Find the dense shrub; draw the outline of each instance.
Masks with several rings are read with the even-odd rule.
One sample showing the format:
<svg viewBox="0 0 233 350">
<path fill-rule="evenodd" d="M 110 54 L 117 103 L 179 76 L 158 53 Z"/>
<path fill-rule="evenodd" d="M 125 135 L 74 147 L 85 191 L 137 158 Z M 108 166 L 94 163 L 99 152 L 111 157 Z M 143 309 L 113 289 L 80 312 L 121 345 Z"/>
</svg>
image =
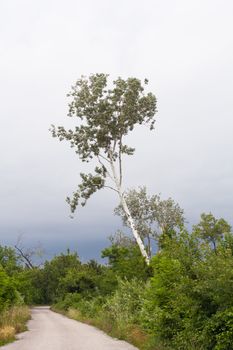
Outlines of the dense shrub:
<svg viewBox="0 0 233 350">
<path fill-rule="evenodd" d="M 226 350 L 231 350 L 233 342 L 233 306 L 223 311 L 219 311 L 206 323 L 202 337 L 203 337 L 203 341 L 206 345 L 205 349 Z"/>
<path fill-rule="evenodd" d="M 125 280 L 119 280 L 117 289 L 114 294 L 107 299 L 103 307 L 104 310 L 113 321 L 115 323 L 120 327 L 124 327 L 129 324 L 135 324 L 139 322 L 139 318 L 142 306 L 145 286 L 145 283 L 141 281 L 136 279 L 132 279 L 131 281 Z"/>
<path fill-rule="evenodd" d="M 69 308 L 73 307 L 74 308 L 78 308 L 79 306 L 80 301 L 82 298 L 82 296 L 80 294 L 76 293 L 67 293 L 64 298 L 59 301 L 55 304 L 57 309 L 61 310 L 65 310 L 66 312 Z"/>
<path fill-rule="evenodd" d="M 207 245 L 202 243 L 193 235 L 182 234 L 178 239 L 169 241 L 165 250 L 153 258 L 152 265 L 154 269 L 154 275 L 146 291 L 141 317 L 143 327 L 156 338 L 158 344 L 180 350 L 192 349 L 215 350 L 226 350 L 231 349 L 232 336 L 233 278 L 233 263 L 232 250 L 228 248 L 226 239 L 213 250 Z"/>
<path fill-rule="evenodd" d="M 16 288 L 16 282 L 13 278 L 8 276 L 1 266 L 0 267 L 0 312 L 15 304 L 18 304 L 22 302 L 22 300 L 19 293 Z"/>
<path fill-rule="evenodd" d="M 135 278 L 146 281 L 151 274 L 151 269 L 147 265 L 143 257 L 142 256 L 138 247 L 134 242 L 129 245 L 125 246 L 114 244 L 107 248 L 102 251 L 102 258 L 108 258 L 108 262 L 109 266 L 116 276 L 121 278 L 125 278 L 129 280 Z"/>
</svg>

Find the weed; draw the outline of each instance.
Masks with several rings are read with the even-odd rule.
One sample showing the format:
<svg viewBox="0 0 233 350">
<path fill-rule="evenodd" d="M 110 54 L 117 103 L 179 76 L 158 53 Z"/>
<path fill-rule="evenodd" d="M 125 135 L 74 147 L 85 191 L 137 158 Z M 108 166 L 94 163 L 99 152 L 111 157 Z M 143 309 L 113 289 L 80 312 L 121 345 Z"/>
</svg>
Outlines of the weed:
<svg viewBox="0 0 233 350">
<path fill-rule="evenodd" d="M 24 306 L 15 306 L 11 308 L 1 312 L 0 323 L 0 345 L 2 345 L 13 340 L 14 340 L 15 334 L 26 330 L 26 323 L 30 318 L 30 312 L 28 307 Z"/>
</svg>

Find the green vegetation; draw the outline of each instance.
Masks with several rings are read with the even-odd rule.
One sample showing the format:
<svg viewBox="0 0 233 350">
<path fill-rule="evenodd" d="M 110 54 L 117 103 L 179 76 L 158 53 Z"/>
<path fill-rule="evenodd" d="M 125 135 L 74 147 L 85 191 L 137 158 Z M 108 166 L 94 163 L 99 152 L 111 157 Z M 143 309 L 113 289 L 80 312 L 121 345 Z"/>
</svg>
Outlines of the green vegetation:
<svg viewBox="0 0 233 350">
<path fill-rule="evenodd" d="M 114 245 L 104 251 L 104 256 L 109 255 L 109 268 L 117 278 L 117 288 L 103 298 L 98 293 L 88 298 L 77 298 L 77 294 L 69 295 L 55 305 L 55 309 L 64 311 L 70 317 L 88 322 L 101 328 L 113 335 L 131 342 L 141 349 L 179 349 L 228 350 L 232 349 L 233 331 L 233 237 L 229 230 L 229 225 L 224 221 L 223 231 L 217 236 L 215 247 L 207 236 L 203 236 L 199 229 L 205 216 L 202 215 L 200 224 L 196 226 L 190 235 L 184 228 L 174 236 L 168 236 L 164 240 L 163 249 L 152 258 L 150 272 L 146 266 L 141 265 L 141 270 L 145 274 L 139 274 L 134 260 L 135 270 L 132 267 L 130 258 L 128 262 L 130 266 L 129 270 L 126 269 L 126 256 L 135 249 L 135 244 L 128 248 L 121 257 L 122 247 Z M 214 218 L 211 214 L 207 216 Z"/>
<path fill-rule="evenodd" d="M 26 330 L 26 323 L 30 318 L 30 312 L 28 307 L 23 305 L 21 306 L 14 306 L 10 308 L 3 310 L 0 314 L 0 346 L 6 343 L 13 341 L 15 338 L 15 334 Z"/>
<path fill-rule="evenodd" d="M 30 317 L 26 305 L 33 304 L 53 304 L 53 309 L 75 319 L 95 325 L 113 336 L 129 341 L 144 350 L 165 350 L 169 349 L 180 350 L 228 350 L 232 349 L 233 335 L 233 237 L 228 223 L 222 219 L 217 220 L 212 214 L 202 214 L 200 223 L 194 226 L 191 234 L 181 227 L 163 234 L 163 243 L 157 253 L 153 255 L 150 266 L 147 265 L 135 241 L 118 231 L 110 240 L 110 246 L 103 250 L 102 256 L 109 261 L 107 265 L 100 264 L 93 260 L 86 263 L 81 262 L 76 252 L 66 252 L 54 257 L 51 261 L 46 261 L 43 266 L 30 268 L 22 260 L 12 248 L 0 247 L 0 344 L 13 339 L 15 333 L 24 329 L 26 320 Z"/>
<path fill-rule="evenodd" d="M 8 247 L 4 247 L 0 246 L 0 345 L 2 345 L 13 340 L 14 340 L 15 334 L 22 331 L 26 329 L 25 325 L 30 316 L 29 308 L 24 304 L 23 295 L 19 292 L 22 287 L 20 275 L 24 272 L 21 263 L 21 259 L 17 255 L 14 249 Z"/>
</svg>

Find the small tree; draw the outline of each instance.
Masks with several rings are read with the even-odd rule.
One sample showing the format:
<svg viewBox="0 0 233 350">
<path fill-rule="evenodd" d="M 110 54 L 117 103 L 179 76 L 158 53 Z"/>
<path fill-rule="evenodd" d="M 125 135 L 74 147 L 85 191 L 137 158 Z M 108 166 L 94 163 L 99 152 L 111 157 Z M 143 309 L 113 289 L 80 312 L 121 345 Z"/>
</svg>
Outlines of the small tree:
<svg viewBox="0 0 233 350">
<path fill-rule="evenodd" d="M 175 203 L 173 199 L 169 198 L 163 201 L 159 195 L 148 196 L 146 187 L 142 187 L 138 190 L 132 189 L 125 194 L 125 198 L 129 209 L 133 218 L 136 228 L 138 231 L 142 240 L 146 242 L 148 254 L 151 258 L 152 248 L 151 240 L 156 240 L 158 244 L 159 248 L 161 248 L 165 237 L 175 235 L 177 229 L 184 225 L 185 220 L 184 217 L 184 211 L 180 208 L 179 204 Z M 127 218 L 121 204 L 115 209 L 115 213 L 121 217 L 124 224 L 128 226 Z"/>
<path fill-rule="evenodd" d="M 214 217 L 212 213 L 207 214 L 203 213 L 201 215 L 201 219 L 199 224 L 193 226 L 193 229 L 196 234 L 201 238 L 206 241 L 210 244 L 212 244 L 214 251 L 216 252 L 217 241 L 218 242 L 223 238 L 224 234 L 230 233 L 231 231 L 231 227 L 223 218 L 217 219 Z"/>
<path fill-rule="evenodd" d="M 104 74 L 93 74 L 89 78 L 83 77 L 77 81 L 69 95 L 73 99 L 69 105 L 69 116 L 78 118 L 78 124 L 74 130 L 67 130 L 61 126 L 56 128 L 52 125 L 52 135 L 60 140 L 68 140 L 75 151 L 83 162 L 87 162 L 97 160 L 99 165 L 95 167 L 93 174 L 80 174 L 82 181 L 77 190 L 73 193 L 73 197 L 67 199 L 73 213 L 80 202 L 83 207 L 91 195 L 101 188 L 109 188 L 117 193 L 134 236 L 145 259 L 149 264 L 149 258 L 141 238 L 137 231 L 131 214 L 125 199 L 122 180 L 123 180 L 123 174 L 122 155 L 134 155 L 135 149 L 125 144 L 124 139 L 127 134 L 132 131 L 138 125 L 149 125 L 151 131 L 154 127 L 154 116 L 156 112 L 156 97 L 151 93 L 145 94 L 141 81 L 135 78 L 129 78 L 126 80 L 119 78 L 115 80 L 110 88 L 108 85 L 108 75 Z M 145 80 L 145 86 L 149 81 Z"/>
</svg>

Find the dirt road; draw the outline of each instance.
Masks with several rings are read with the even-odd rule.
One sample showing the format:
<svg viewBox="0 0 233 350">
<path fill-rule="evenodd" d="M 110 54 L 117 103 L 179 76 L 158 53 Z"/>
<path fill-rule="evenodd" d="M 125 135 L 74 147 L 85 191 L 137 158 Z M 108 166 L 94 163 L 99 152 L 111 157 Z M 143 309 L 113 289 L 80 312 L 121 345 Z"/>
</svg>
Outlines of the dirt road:
<svg viewBox="0 0 233 350">
<path fill-rule="evenodd" d="M 29 331 L 25 332 L 18 336 L 18 340 L 11 344 L 1 347 L 1 349 L 12 350 L 135 350 L 136 348 L 126 342 L 113 339 L 95 328 L 67 318 L 63 316 L 50 311 L 48 307 L 37 307 L 32 309 L 32 320 L 29 321 L 28 326 Z"/>
</svg>

